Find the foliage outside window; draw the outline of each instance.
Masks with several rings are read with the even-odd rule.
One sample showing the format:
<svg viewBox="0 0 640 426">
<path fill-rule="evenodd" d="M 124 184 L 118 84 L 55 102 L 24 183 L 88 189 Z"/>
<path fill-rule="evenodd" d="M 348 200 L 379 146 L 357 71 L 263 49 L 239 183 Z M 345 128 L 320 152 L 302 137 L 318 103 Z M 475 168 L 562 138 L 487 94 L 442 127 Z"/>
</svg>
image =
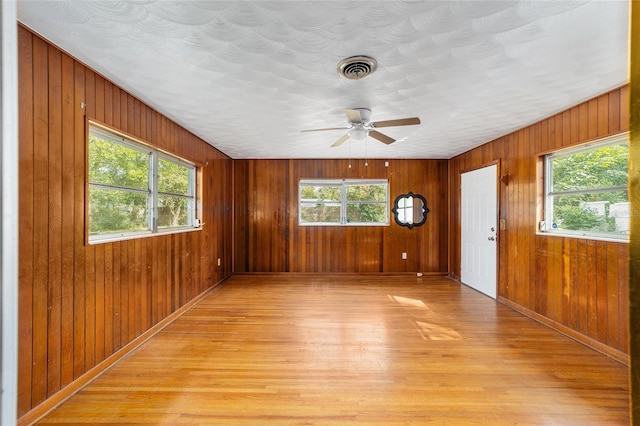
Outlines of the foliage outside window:
<svg viewBox="0 0 640 426">
<path fill-rule="evenodd" d="M 171 232 L 193 228 L 197 223 L 195 215 L 195 166 L 186 161 L 159 151 L 90 122 L 88 146 L 88 193 L 89 197 L 88 216 L 89 242 L 110 241 L 163 232 Z"/>
<path fill-rule="evenodd" d="M 299 184 L 299 224 L 304 225 L 345 225 L 349 226 L 376 225 L 388 225 L 388 180 L 301 180 Z"/>
<path fill-rule="evenodd" d="M 541 230 L 551 233 L 574 235 L 603 239 L 627 239 L 629 231 L 628 168 L 628 134 L 622 134 L 575 148 L 559 151 L 545 156 L 546 187 L 545 208 L 545 219 L 541 226 Z"/>
</svg>

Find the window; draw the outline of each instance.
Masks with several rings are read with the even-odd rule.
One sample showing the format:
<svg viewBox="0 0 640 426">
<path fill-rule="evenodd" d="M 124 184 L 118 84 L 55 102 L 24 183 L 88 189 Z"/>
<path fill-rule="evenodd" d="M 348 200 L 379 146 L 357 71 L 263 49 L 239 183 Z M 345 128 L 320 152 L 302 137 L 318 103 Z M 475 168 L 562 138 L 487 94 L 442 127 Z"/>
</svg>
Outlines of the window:
<svg viewBox="0 0 640 426">
<path fill-rule="evenodd" d="M 94 123 L 89 123 L 88 155 L 88 193 L 89 197 L 88 218 L 89 242 L 111 241 L 156 233 L 182 231 L 186 229 L 194 229 L 199 224 L 196 218 L 195 166 L 184 160 L 156 150 Z"/>
<path fill-rule="evenodd" d="M 584 236 L 599 239 L 627 239 L 629 230 L 628 169 L 628 134 L 622 134 L 578 147 L 560 151 L 545 156 L 545 212 L 544 221 L 540 223 L 540 230 L 551 233 Z"/>
<path fill-rule="evenodd" d="M 349 225 L 353 226 L 372 225 L 388 225 L 388 180 L 301 180 L 299 184 L 299 224 L 304 225 Z"/>
</svg>

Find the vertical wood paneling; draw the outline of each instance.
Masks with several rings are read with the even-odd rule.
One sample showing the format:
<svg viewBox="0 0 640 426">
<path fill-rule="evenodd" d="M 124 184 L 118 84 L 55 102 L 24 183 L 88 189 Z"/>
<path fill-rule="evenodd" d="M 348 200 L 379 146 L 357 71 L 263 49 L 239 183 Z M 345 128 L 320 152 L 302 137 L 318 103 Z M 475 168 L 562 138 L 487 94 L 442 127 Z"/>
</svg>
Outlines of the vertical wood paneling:
<svg viewBox="0 0 640 426">
<path fill-rule="evenodd" d="M 369 160 L 366 168 L 363 160 L 241 160 L 234 162 L 235 206 L 235 249 L 236 271 L 265 272 L 447 272 L 447 162 L 439 160 L 391 160 L 386 168 L 384 160 Z M 390 212 L 390 225 L 381 227 L 319 227 L 298 225 L 298 180 L 311 178 L 341 179 L 346 178 L 374 178 L 389 179 L 389 193 L 391 205 L 397 195 L 411 191 L 426 197 L 429 210 L 426 225 L 410 229 L 396 225 Z M 408 258 L 402 261 L 401 252 L 408 252 Z"/>
<path fill-rule="evenodd" d="M 95 246 L 94 280 L 95 296 L 95 312 L 94 327 L 95 331 L 94 362 L 97 364 L 104 359 L 105 331 L 105 327 L 104 323 L 105 317 L 105 305 L 106 299 L 104 270 L 105 262 L 105 245 L 102 244 Z"/>
<path fill-rule="evenodd" d="M 48 59 L 47 45 L 41 39 L 33 38 L 33 79 L 34 149 L 33 198 L 37 203 L 34 209 L 33 230 L 34 243 L 33 244 L 34 272 L 32 292 L 33 302 L 33 335 L 32 404 L 38 404 L 45 400 L 47 393 L 47 382 L 48 370 L 47 365 L 48 295 L 48 262 L 49 258 L 48 235 L 49 220 L 48 213 L 48 172 L 49 168 L 48 155 Z"/>
<path fill-rule="evenodd" d="M 606 248 L 608 252 L 606 256 L 607 264 L 607 272 L 605 285 L 606 287 L 606 295 L 607 315 L 608 321 L 606 325 L 608 327 L 607 334 L 608 339 L 607 341 L 610 346 L 617 348 L 620 346 L 620 337 L 618 333 L 618 325 L 620 321 L 619 303 L 618 278 L 619 275 L 617 247 L 612 244 L 608 244 Z"/>
<path fill-rule="evenodd" d="M 480 167 L 492 161 L 500 160 L 509 178 L 507 185 L 501 183 L 500 202 L 500 218 L 506 220 L 507 228 L 501 232 L 499 250 L 500 268 L 498 288 L 498 296 L 541 315 L 588 337 L 622 352 L 627 352 L 628 338 L 628 304 L 626 296 L 628 275 L 626 243 L 610 242 L 536 235 L 537 218 L 536 210 L 541 202 L 537 190 L 541 169 L 535 165 L 539 155 L 563 147 L 574 145 L 628 130 L 628 87 L 623 87 L 588 101 L 549 118 L 472 150 L 449 161 L 450 201 L 450 254 L 452 275 L 460 277 L 459 176 L 462 171 Z M 501 146 L 509 147 L 501 152 Z"/>
<path fill-rule="evenodd" d="M 20 189 L 19 318 L 18 413 L 22 416 L 65 387 L 202 292 L 231 274 L 231 234 L 219 230 L 232 228 L 230 209 L 231 204 L 232 160 L 40 38 L 19 27 L 19 87 Z M 204 192 L 216 209 L 205 206 L 202 216 L 205 225 L 201 231 L 88 246 L 85 241 L 86 161 L 85 117 L 92 118 L 202 165 Z M 228 265 L 216 272 L 214 265 L 223 252 L 228 253 Z M 203 167 L 216 162 L 220 167 Z"/>
<path fill-rule="evenodd" d="M 85 286 L 84 291 L 85 299 L 84 350 L 84 367 L 86 371 L 91 368 L 96 364 L 95 359 L 95 340 L 96 326 L 95 328 L 96 315 L 95 311 L 96 307 L 95 278 L 95 246 L 88 246 L 86 251 L 85 264 Z"/>
<path fill-rule="evenodd" d="M 33 343 L 33 294 L 32 296 L 34 265 L 34 206 L 32 198 L 21 195 L 19 199 L 20 225 L 19 232 L 19 277 L 18 300 L 19 305 L 18 342 L 19 359 L 18 366 L 18 404 L 17 411 L 22 414 L 31 408 Z M 18 72 L 20 77 L 18 94 L 20 111 L 19 120 L 19 190 L 20 194 L 34 194 L 34 139 L 33 52 L 33 36 L 23 28 L 18 27 Z"/>
<path fill-rule="evenodd" d="M 62 258 L 62 273 L 61 277 L 62 293 L 61 307 L 62 325 L 62 334 L 61 351 L 62 355 L 61 378 L 61 387 L 65 386 L 73 381 L 73 322 L 73 310 L 74 254 L 74 208 L 67 208 L 74 205 L 74 144 L 65 142 L 74 140 L 74 66 L 73 61 L 68 55 L 62 55 L 62 182 L 62 238 L 60 251 Z"/>
<path fill-rule="evenodd" d="M 128 319 L 128 323 L 127 327 L 128 333 L 126 341 L 132 341 L 136 336 L 136 322 L 139 322 L 139 315 L 142 315 L 139 309 L 136 309 L 136 290 L 139 277 L 139 267 L 136 261 L 136 246 L 139 241 L 137 240 L 130 240 L 129 244 L 127 264 L 129 269 L 128 278 L 129 280 L 127 288 L 127 305 L 123 308 L 128 311 L 127 315 Z"/>
<path fill-rule="evenodd" d="M 120 346 L 124 346 L 130 340 L 129 335 L 129 289 L 131 285 L 129 277 L 130 270 L 129 255 L 129 248 L 132 241 L 122 241 L 120 244 L 120 301 L 119 312 L 121 328 L 120 333 Z"/>
<path fill-rule="evenodd" d="M 129 251 L 130 259 L 130 264 L 133 271 L 133 285 L 130 286 L 129 305 L 129 317 L 130 319 L 129 334 L 131 340 L 141 334 L 142 330 L 143 317 L 147 314 L 142 310 L 142 292 L 141 285 L 142 264 L 141 254 L 143 242 L 139 239 L 133 240 L 133 250 Z"/>
<path fill-rule="evenodd" d="M 589 272 L 587 267 L 589 260 L 587 256 L 587 241 L 582 239 L 577 241 L 578 251 L 578 255 L 576 261 L 578 263 L 579 273 L 575 278 L 579 293 L 578 310 L 577 316 L 578 320 L 576 330 L 583 334 L 588 335 L 587 327 L 588 319 L 588 296 L 587 281 L 590 277 Z"/>
<path fill-rule="evenodd" d="M 101 359 L 105 359 L 113 353 L 113 329 L 114 325 L 113 312 L 113 244 L 105 245 L 104 256 L 104 321 L 104 352 Z"/>
<path fill-rule="evenodd" d="M 84 359 L 84 352 L 85 280 L 85 243 L 84 228 L 85 210 L 84 206 L 85 200 L 85 141 L 85 123 L 84 111 L 80 105 L 85 101 L 85 68 L 80 64 L 74 61 L 74 102 L 73 106 L 74 114 L 74 202 L 73 206 L 74 214 L 74 228 L 73 232 L 74 238 L 74 275 L 73 284 L 74 300 L 73 304 L 74 364 L 74 380 L 85 372 Z"/>
<path fill-rule="evenodd" d="M 597 257 L 595 282 L 596 286 L 596 321 L 597 333 L 596 331 L 597 340 L 603 342 L 609 343 L 608 334 L 608 312 L 607 305 L 608 301 L 607 282 L 608 269 L 607 248 L 607 242 L 601 241 L 596 242 Z"/>
<path fill-rule="evenodd" d="M 629 317 L 628 315 L 629 307 L 628 303 L 629 299 L 629 288 L 628 284 L 629 280 L 628 264 L 629 254 L 629 245 L 617 245 L 618 258 L 618 272 L 619 270 L 617 287 L 619 294 L 619 305 L 618 311 L 619 315 L 618 332 L 619 344 L 618 349 L 623 352 L 628 352 L 629 344 Z M 615 329 L 615 324 L 612 325 Z"/>
<path fill-rule="evenodd" d="M 596 241 L 588 240 L 586 247 L 587 253 L 586 257 L 587 261 L 586 267 L 587 275 L 586 287 L 587 303 L 587 335 L 597 337 L 597 288 L 596 286 L 597 282 Z"/>
<path fill-rule="evenodd" d="M 61 284 L 62 264 L 61 254 L 62 250 L 61 242 L 62 212 L 61 196 L 62 176 L 61 172 L 62 154 L 61 110 L 62 106 L 61 79 L 61 52 L 49 46 L 48 53 L 48 101 L 49 125 L 48 134 L 48 201 L 47 212 L 49 221 L 48 234 L 48 308 L 48 334 L 47 354 L 48 372 L 47 395 L 51 395 L 60 389 L 61 351 L 61 306 L 62 288 Z"/>
<path fill-rule="evenodd" d="M 569 298 L 569 306 L 565 309 L 568 313 L 568 317 L 565 322 L 564 317 L 562 322 L 567 324 L 574 330 L 580 331 L 580 307 L 579 303 L 580 293 L 580 286 L 579 271 L 581 267 L 580 259 L 578 251 L 578 239 L 569 239 L 564 243 L 569 245 L 568 261 L 570 270 L 568 278 L 568 285 L 570 293 Z M 546 238 L 540 238 L 546 241 Z"/>
</svg>

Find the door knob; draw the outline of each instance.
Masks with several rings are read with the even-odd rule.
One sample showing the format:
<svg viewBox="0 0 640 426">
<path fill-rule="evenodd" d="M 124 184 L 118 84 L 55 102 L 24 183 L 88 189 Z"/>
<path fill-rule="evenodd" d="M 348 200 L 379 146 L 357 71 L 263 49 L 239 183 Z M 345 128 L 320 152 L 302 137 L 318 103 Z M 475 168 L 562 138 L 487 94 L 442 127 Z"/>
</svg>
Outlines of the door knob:
<svg viewBox="0 0 640 426">
<path fill-rule="evenodd" d="M 489 239 L 487 240 L 491 241 L 495 241 L 495 237 L 491 236 L 487 238 Z"/>
</svg>

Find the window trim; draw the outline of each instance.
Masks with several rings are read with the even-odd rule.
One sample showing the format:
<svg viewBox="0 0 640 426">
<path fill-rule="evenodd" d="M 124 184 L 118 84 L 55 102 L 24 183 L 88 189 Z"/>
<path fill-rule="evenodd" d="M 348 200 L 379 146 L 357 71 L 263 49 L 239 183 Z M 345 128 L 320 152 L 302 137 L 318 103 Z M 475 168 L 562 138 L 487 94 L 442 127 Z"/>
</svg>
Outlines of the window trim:
<svg viewBox="0 0 640 426">
<path fill-rule="evenodd" d="M 200 217 L 201 207 L 201 165 L 155 147 L 149 143 L 116 129 L 97 120 L 87 118 L 85 128 L 85 234 L 85 243 L 91 245 L 119 241 L 123 241 L 155 236 L 197 231 L 202 229 L 202 221 Z M 148 163 L 149 167 L 148 189 L 131 188 L 105 184 L 91 183 L 89 179 L 89 137 L 93 127 L 118 139 L 112 142 L 149 155 Z M 89 218 L 90 208 L 90 188 L 100 188 L 138 193 L 148 195 L 147 223 L 149 228 L 144 230 L 122 231 L 94 235 L 90 234 Z M 158 181 L 157 167 L 159 158 L 191 168 L 190 181 L 192 196 L 184 196 L 183 194 L 159 193 L 157 189 Z M 192 214 L 188 217 L 191 224 L 182 226 L 161 228 L 157 226 L 158 210 L 158 195 L 182 197 L 192 200 Z"/>
<path fill-rule="evenodd" d="M 300 179 L 298 183 L 298 226 L 352 226 L 356 227 L 365 226 L 389 226 L 390 222 L 389 205 L 389 183 L 388 179 L 322 179 L 315 178 L 311 179 Z M 340 203 L 340 222 L 303 222 L 301 205 L 302 197 L 302 186 L 313 186 L 311 185 L 322 186 L 340 186 L 340 200 L 335 201 L 336 204 Z M 347 207 L 354 204 L 385 204 L 386 222 L 347 222 Z M 347 199 L 347 187 L 350 185 L 365 185 L 368 184 L 382 184 L 386 185 L 386 201 L 349 202 Z"/>
<path fill-rule="evenodd" d="M 548 225 L 553 219 L 553 197 L 560 196 L 589 194 L 606 192 L 629 191 L 629 186 L 616 186 L 584 189 L 578 190 L 552 191 L 553 179 L 553 171 L 550 163 L 555 159 L 566 157 L 600 148 L 629 142 L 629 132 L 623 132 L 574 146 L 555 150 L 543 154 L 539 156 L 542 172 L 542 210 L 536 231 L 537 235 L 560 237 L 567 237 L 592 240 L 618 242 L 629 242 L 629 234 L 618 234 L 607 232 L 568 230 L 564 229 L 558 230 L 551 229 Z"/>
</svg>

